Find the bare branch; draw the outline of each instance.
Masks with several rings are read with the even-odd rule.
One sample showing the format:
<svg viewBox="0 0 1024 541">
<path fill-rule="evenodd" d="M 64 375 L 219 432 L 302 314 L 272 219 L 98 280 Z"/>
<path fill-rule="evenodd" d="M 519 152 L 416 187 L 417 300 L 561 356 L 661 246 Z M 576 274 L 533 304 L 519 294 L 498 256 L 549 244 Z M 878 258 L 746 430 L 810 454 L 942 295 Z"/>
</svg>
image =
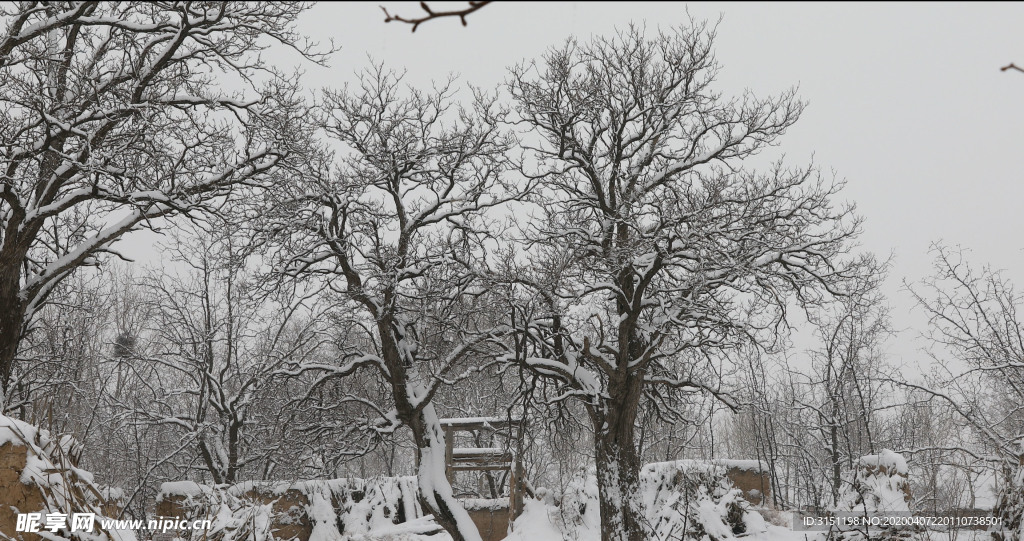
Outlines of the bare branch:
<svg viewBox="0 0 1024 541">
<path fill-rule="evenodd" d="M 420 6 L 424 10 L 425 15 L 415 18 L 406 18 L 397 14 L 393 15 L 389 13 L 386 7 L 380 6 L 385 15 L 385 23 L 395 21 L 412 25 L 412 32 L 415 32 L 420 25 L 426 22 L 433 20 L 450 17 L 458 17 L 464 27 L 467 25 L 466 17 L 482 8 L 492 2 L 488 1 L 469 1 L 467 7 L 461 10 L 438 11 L 434 11 L 427 2 L 420 2 Z"/>
</svg>

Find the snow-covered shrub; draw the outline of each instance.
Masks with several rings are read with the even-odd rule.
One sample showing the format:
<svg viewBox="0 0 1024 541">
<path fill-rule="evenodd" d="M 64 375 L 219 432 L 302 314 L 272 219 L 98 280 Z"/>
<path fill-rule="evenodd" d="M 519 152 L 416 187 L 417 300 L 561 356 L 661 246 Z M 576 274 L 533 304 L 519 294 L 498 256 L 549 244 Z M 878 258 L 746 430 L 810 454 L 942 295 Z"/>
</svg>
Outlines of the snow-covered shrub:
<svg viewBox="0 0 1024 541">
<path fill-rule="evenodd" d="M 838 515 L 855 515 L 861 517 L 870 517 L 910 513 L 909 503 L 911 496 L 908 478 L 909 469 L 906 461 L 902 455 L 887 449 L 875 455 L 868 455 L 861 457 L 849 483 L 843 487 L 835 510 Z M 915 530 L 911 528 L 878 525 L 874 526 L 841 527 L 837 529 L 836 536 L 842 539 L 857 540 L 868 539 L 874 541 L 912 538 Z"/>
<path fill-rule="evenodd" d="M 588 475 L 582 473 L 572 479 L 562 492 L 551 491 L 545 488 L 537 488 L 538 499 L 525 499 L 523 512 L 515 522 L 513 528 L 513 535 L 505 541 L 535 541 L 539 539 L 560 539 L 574 541 L 596 541 L 600 539 L 600 513 L 596 475 L 592 468 Z"/>
<path fill-rule="evenodd" d="M 992 529 L 992 536 L 994 541 L 1024 541 L 1024 466 L 1019 466 L 1000 492 L 996 503 L 993 509 L 993 515 L 1001 521 L 1000 525 Z"/>
<path fill-rule="evenodd" d="M 254 541 L 267 541 L 271 540 L 270 526 L 276 517 L 271 504 L 258 504 L 251 500 L 234 497 L 228 493 L 226 486 L 212 487 L 187 481 L 163 483 L 156 499 L 157 516 L 191 520 L 212 520 L 209 530 L 177 532 L 184 537 L 199 536 L 220 541 L 229 541 L 235 539 L 248 539 Z"/>
<path fill-rule="evenodd" d="M 639 493 L 642 512 L 649 539 L 693 541 L 725 541 L 766 530 L 766 524 L 761 516 L 743 497 L 742 492 L 732 486 L 726 475 L 727 467 L 722 464 L 696 461 L 675 461 L 647 465 L 641 472 Z M 534 541 L 538 539 L 564 539 L 578 541 L 595 541 L 600 539 L 600 514 L 596 476 L 592 470 L 589 475 L 576 477 L 560 495 L 537 489 L 544 497 L 540 500 L 526 500 L 523 514 L 515 521 L 510 541 Z"/>
<path fill-rule="evenodd" d="M 742 491 L 734 487 L 726 475 L 726 465 L 714 462 L 674 461 L 646 465 L 641 474 L 641 494 L 646 518 L 652 535 L 658 539 L 673 539 L 721 541 L 745 534 L 763 531 L 766 526 L 764 520 L 743 497 Z"/>
</svg>

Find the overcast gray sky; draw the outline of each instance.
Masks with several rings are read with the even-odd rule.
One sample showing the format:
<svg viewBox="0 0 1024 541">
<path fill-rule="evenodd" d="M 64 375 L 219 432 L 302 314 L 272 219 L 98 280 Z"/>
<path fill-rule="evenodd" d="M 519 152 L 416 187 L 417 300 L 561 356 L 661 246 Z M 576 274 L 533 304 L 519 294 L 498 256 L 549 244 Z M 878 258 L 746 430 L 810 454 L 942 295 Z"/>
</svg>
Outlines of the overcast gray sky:
<svg viewBox="0 0 1024 541">
<path fill-rule="evenodd" d="M 487 87 L 499 85 L 509 65 L 535 57 L 573 34 L 582 40 L 636 22 L 654 30 L 687 22 L 687 12 L 697 19 L 722 20 L 718 28 L 716 54 L 723 67 L 719 81 L 724 92 L 776 93 L 796 84 L 809 107 L 779 147 L 792 165 L 805 165 L 811 160 L 848 181 L 844 196 L 856 203 L 865 223 L 862 248 L 896 258 L 888 290 L 899 327 L 919 326 L 921 319 L 908 315 L 911 304 L 900 290 L 901 279 L 919 279 L 930 271 L 929 243 L 940 240 L 972 249 L 971 260 L 1005 269 L 1020 284 L 1024 284 L 1024 213 L 1019 210 L 1023 199 L 1024 73 L 998 71 L 1012 60 L 1024 65 L 1024 3 L 923 4 L 607 3 L 526 3 L 498 2 L 472 14 L 465 29 L 455 19 L 432 21 L 413 34 L 405 24 L 384 24 L 379 3 L 333 3 L 316 6 L 302 21 L 299 29 L 324 42 L 332 38 L 341 49 L 327 70 L 304 64 L 307 87 L 340 86 L 373 58 L 391 67 L 408 69 L 407 81 L 421 86 L 454 71 L 465 81 Z M 910 362 L 916 355 L 912 331 L 895 343 L 892 352 Z M 420 14 L 417 2 L 382 2 L 390 11 L 408 16 Z M 465 4 L 437 1 L 437 7 Z M 283 57 L 281 63 L 298 61 Z"/>
</svg>

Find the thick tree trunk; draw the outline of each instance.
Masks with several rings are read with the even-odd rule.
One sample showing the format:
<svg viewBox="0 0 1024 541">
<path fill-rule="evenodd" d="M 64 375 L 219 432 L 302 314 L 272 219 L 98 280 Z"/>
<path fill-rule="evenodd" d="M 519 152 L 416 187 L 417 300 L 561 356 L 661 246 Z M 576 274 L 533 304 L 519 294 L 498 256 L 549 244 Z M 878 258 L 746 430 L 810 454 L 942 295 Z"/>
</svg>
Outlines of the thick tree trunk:
<svg viewBox="0 0 1024 541">
<path fill-rule="evenodd" d="M 0 265 L 0 412 L 6 403 L 11 378 L 24 326 L 24 304 L 20 295 L 20 268 L 16 265 Z"/>
<path fill-rule="evenodd" d="M 2 247 L 0 247 L 0 414 L 5 409 L 18 349 L 26 326 L 28 300 L 27 292 L 22 290 L 22 273 L 29 251 L 45 220 L 35 220 L 25 221 L 26 213 L 25 208 L 9 208 L 4 227 Z M 61 162 L 60 153 L 63 149 L 66 135 L 61 135 L 51 142 L 51 150 L 45 153 L 38 174 L 38 186 L 45 186 Z M 53 200 L 52 195 L 36 204 L 47 204 Z"/>
<path fill-rule="evenodd" d="M 0 385 L 0 409 L 5 403 L 20 340 L 22 324 L 17 308 L 11 308 L 8 303 L 0 301 L 0 377 L 2 381 Z"/>
<path fill-rule="evenodd" d="M 455 497 L 446 474 L 444 433 L 433 404 L 417 404 L 418 397 L 427 396 L 427 390 L 415 383 L 409 369 L 415 361 L 408 352 L 408 348 L 399 347 L 401 332 L 395 330 L 398 326 L 382 320 L 377 326 L 380 332 L 383 357 L 389 372 L 389 381 L 398 419 L 411 429 L 417 450 L 418 469 L 417 474 L 418 498 L 425 513 L 432 514 L 437 523 L 449 533 L 454 541 L 482 541 L 480 534 L 468 513 Z"/>
<path fill-rule="evenodd" d="M 621 446 L 612 433 L 599 437 L 596 460 L 601 520 L 601 541 L 643 541 L 645 537 L 643 530 L 639 496 L 638 498 L 640 461 L 635 449 Z"/>
<path fill-rule="evenodd" d="M 608 387 L 610 397 L 604 414 L 594 415 L 595 427 L 596 464 L 601 520 L 601 541 L 644 541 L 646 537 L 644 531 L 639 485 L 640 459 L 635 443 L 635 426 L 641 391 L 642 374 L 631 374 L 621 378 L 613 378 Z"/>
<path fill-rule="evenodd" d="M 483 541 L 469 514 L 459 501 L 455 499 L 452 487 L 447 478 L 445 471 L 445 442 L 443 430 L 432 404 L 427 404 L 409 424 L 412 430 L 417 448 L 419 467 L 417 473 L 418 495 L 420 503 L 425 512 L 433 514 L 435 519 L 452 537 L 454 541 Z"/>
</svg>

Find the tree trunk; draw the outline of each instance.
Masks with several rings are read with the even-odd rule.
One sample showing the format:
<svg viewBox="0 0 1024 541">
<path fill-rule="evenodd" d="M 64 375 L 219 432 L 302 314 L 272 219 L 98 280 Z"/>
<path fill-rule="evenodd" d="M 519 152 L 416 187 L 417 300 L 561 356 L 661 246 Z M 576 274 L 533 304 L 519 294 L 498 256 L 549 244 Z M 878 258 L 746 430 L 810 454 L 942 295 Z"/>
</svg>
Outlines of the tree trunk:
<svg viewBox="0 0 1024 541">
<path fill-rule="evenodd" d="M 26 293 L 22 291 L 21 274 L 29 251 L 45 220 L 36 219 L 25 222 L 26 212 L 24 208 L 12 208 L 5 221 L 2 248 L 0 252 L 0 379 L 0 414 L 5 410 L 15 362 L 26 321 L 26 311 L 29 304 Z M 39 168 L 37 186 L 46 186 L 61 163 L 61 157 L 68 134 L 60 134 L 50 142 L 50 150 L 45 152 Z M 36 203 L 40 205 L 48 204 L 53 199 L 52 195 Z"/>
<path fill-rule="evenodd" d="M 830 453 L 832 472 L 832 502 L 833 506 L 837 505 L 839 501 L 839 495 L 842 484 L 841 458 L 838 449 L 839 442 L 838 433 L 838 429 L 836 425 L 836 413 L 833 411 L 833 416 L 830 420 L 830 442 L 831 446 Z"/>
<path fill-rule="evenodd" d="M 459 501 L 455 499 L 452 487 L 447 478 L 445 471 L 445 442 L 443 430 L 432 404 L 428 404 L 416 415 L 408 423 L 412 431 L 417 448 L 419 468 L 417 472 L 418 498 L 425 513 L 432 513 L 435 519 L 452 537 L 453 541 L 482 541 L 480 534 L 468 513 Z"/>
<path fill-rule="evenodd" d="M 0 413 L 6 404 L 9 387 L 24 325 L 24 304 L 20 297 L 20 268 L 16 265 L 0 265 Z"/>
<path fill-rule="evenodd" d="M 411 429 L 417 450 L 418 469 L 417 474 L 418 498 L 424 512 L 432 514 L 437 523 L 449 533 L 454 541 L 482 541 L 480 533 L 462 504 L 456 499 L 446 474 L 445 436 L 435 409 L 432 403 L 419 404 L 418 401 L 428 394 L 425 387 L 415 383 L 416 376 L 410 374 L 409 368 L 415 366 L 415 359 L 406 347 L 398 347 L 405 333 L 400 330 L 402 326 L 395 323 L 392 316 L 383 318 L 377 323 L 381 338 L 382 355 L 389 372 L 389 383 L 398 419 Z"/>
<path fill-rule="evenodd" d="M 641 512 L 638 499 L 640 463 L 634 448 L 619 445 L 614 434 L 610 433 L 599 436 L 596 460 L 600 504 L 601 536 L 602 541 L 643 541 L 645 537 L 643 532 Z"/>
<path fill-rule="evenodd" d="M 596 466 L 599 495 L 602 541 L 644 541 L 646 537 L 644 533 L 639 484 L 640 459 L 634 440 L 636 420 L 641 391 L 642 374 L 633 373 L 620 378 L 613 378 L 609 383 L 609 400 L 605 402 L 606 409 L 603 414 L 594 415 L 595 427 Z"/>
</svg>

